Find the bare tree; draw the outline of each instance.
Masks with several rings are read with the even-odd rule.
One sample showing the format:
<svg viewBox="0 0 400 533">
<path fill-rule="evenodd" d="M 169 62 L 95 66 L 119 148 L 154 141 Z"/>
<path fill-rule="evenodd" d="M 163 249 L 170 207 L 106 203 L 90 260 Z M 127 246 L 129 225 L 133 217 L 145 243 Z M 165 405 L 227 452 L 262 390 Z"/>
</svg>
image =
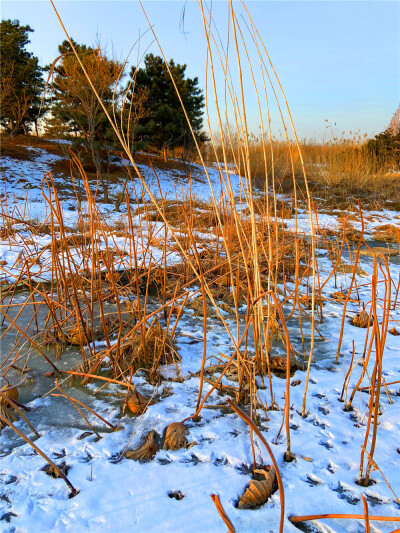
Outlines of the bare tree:
<svg viewBox="0 0 400 533">
<path fill-rule="evenodd" d="M 121 110 L 122 128 L 120 129 L 124 132 L 130 152 L 132 153 L 136 150 L 137 140 L 137 128 L 141 120 L 152 115 L 152 110 L 148 107 L 149 91 L 147 88 L 140 88 L 135 91 L 135 80 L 132 79 L 123 99 Z M 129 101 L 127 104 L 127 97 L 129 93 Z M 129 89 L 132 85 L 132 91 Z"/>
<path fill-rule="evenodd" d="M 392 135 L 396 135 L 400 133 L 400 105 L 399 105 L 391 120 L 387 129 Z"/>
<path fill-rule="evenodd" d="M 9 130 L 11 137 L 15 134 L 21 126 L 24 128 L 25 133 L 27 133 L 25 127 L 24 120 L 26 117 L 33 101 L 33 98 L 26 88 L 24 88 L 17 90 L 16 80 L 14 74 L 14 66 L 12 62 L 8 61 L 3 64 L 0 82 L 0 113 L 3 117 L 6 113 L 9 118 Z"/>
<path fill-rule="evenodd" d="M 103 190 L 104 200 L 108 202 L 108 182 L 105 178 L 102 166 L 102 152 L 107 144 L 107 134 L 109 130 L 108 120 L 102 107 L 94 93 L 76 57 L 65 52 L 61 58 L 61 64 L 57 67 L 54 81 L 55 97 L 56 105 L 52 108 L 52 113 L 71 125 L 71 130 L 78 129 L 79 133 L 79 140 L 84 143 L 90 153 Z M 113 106 L 117 105 L 118 95 L 117 86 L 122 74 L 122 65 L 114 58 L 108 58 L 99 45 L 93 48 L 82 45 L 76 45 L 77 51 L 88 75 L 97 93 L 108 110 L 112 112 Z M 64 48 L 68 48 L 68 42 L 60 46 L 60 52 L 64 52 Z"/>
</svg>

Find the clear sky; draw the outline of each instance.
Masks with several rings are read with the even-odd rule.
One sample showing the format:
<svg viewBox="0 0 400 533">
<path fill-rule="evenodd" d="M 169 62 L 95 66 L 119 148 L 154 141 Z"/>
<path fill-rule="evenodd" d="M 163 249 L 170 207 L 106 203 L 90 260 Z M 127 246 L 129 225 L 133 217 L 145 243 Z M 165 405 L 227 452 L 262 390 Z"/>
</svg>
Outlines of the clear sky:
<svg viewBox="0 0 400 533">
<path fill-rule="evenodd" d="M 371 136 L 385 129 L 400 102 L 400 3 L 388 1 L 259 1 L 248 1 L 247 6 L 267 48 L 285 91 L 299 136 L 320 140 L 327 136 L 325 118 L 337 133 L 361 130 Z M 109 50 L 113 49 L 120 59 L 126 56 L 140 33 L 148 28 L 139 3 L 133 0 L 104 1 L 55 0 L 55 4 L 71 36 L 79 43 L 94 44 L 97 34 Z M 194 1 L 165 1 L 145 1 L 144 6 L 167 57 L 188 65 L 187 74 L 191 77 L 198 76 L 202 89 L 205 83 L 205 65 L 206 49 L 198 6 Z M 1 18 L 20 19 L 21 24 L 29 24 L 35 31 L 31 36 L 30 50 L 38 56 L 42 65 L 49 64 L 57 55 L 57 46 L 65 38 L 48 0 L 1 0 Z M 220 0 L 213 3 L 214 20 L 222 30 L 227 24 L 228 4 Z M 250 127 L 257 133 L 256 103 L 250 89 L 248 94 Z M 140 53 L 147 49 L 158 54 L 158 49 L 148 32 L 141 42 Z M 137 46 L 131 54 L 131 63 L 136 64 Z M 273 121 L 278 134 L 279 123 Z M 182 25 L 182 11 L 186 14 Z"/>
</svg>

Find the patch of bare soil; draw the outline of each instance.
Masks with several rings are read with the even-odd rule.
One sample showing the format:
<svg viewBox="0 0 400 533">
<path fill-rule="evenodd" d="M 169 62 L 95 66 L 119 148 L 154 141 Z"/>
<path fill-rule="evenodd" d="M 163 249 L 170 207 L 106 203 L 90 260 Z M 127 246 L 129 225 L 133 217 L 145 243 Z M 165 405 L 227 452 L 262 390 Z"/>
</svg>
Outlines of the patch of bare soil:
<svg viewBox="0 0 400 533">
<path fill-rule="evenodd" d="M 32 161 L 35 157 L 35 153 L 29 148 L 38 148 L 43 149 L 55 155 L 64 156 L 66 151 L 66 145 L 47 139 L 30 135 L 25 136 L 21 135 L 11 138 L 8 135 L 0 134 L 0 150 L 1 156 L 7 156 L 16 159 Z"/>
</svg>

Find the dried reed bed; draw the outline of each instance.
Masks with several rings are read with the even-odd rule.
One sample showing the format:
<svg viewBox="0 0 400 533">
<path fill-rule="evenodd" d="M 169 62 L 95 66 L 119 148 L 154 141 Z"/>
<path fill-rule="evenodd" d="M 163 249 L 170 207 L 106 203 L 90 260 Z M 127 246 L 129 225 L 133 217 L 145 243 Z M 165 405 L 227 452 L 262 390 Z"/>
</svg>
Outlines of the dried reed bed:
<svg viewBox="0 0 400 533">
<path fill-rule="evenodd" d="M 389 174 L 386 163 L 366 149 L 365 138 L 358 134 L 349 139 L 342 138 L 320 143 L 304 140 L 300 142 L 301 151 L 308 178 L 313 183 L 313 187 L 320 193 L 326 188 L 330 194 L 342 199 L 351 194 L 360 196 L 364 193 L 374 193 L 376 198 L 380 200 L 391 200 L 394 191 L 399 190 L 399 181 L 394 174 Z M 274 139 L 265 146 L 266 140 L 261 137 L 252 137 L 249 143 L 251 174 L 255 185 L 261 189 L 265 189 L 265 164 L 264 155 L 271 143 L 274 153 L 274 170 L 270 165 L 267 170 L 270 180 L 274 172 L 278 192 L 293 193 L 292 172 L 296 177 L 296 186 L 301 198 L 304 191 L 302 180 L 302 162 L 293 140 L 289 143 Z M 229 164 L 234 166 L 239 174 L 244 171 L 243 164 L 240 160 L 240 141 L 235 137 L 230 148 L 226 152 L 226 158 Z M 220 137 L 217 133 L 217 145 L 214 152 L 207 153 L 209 162 L 220 159 L 224 151 L 221 142 Z M 369 194 L 365 194 L 365 203 Z"/>
<path fill-rule="evenodd" d="M 198 376 L 200 380 L 196 409 L 190 418 L 196 420 L 211 394 L 217 388 L 247 407 L 248 415 L 231 402 L 232 409 L 248 423 L 254 458 L 254 433 L 271 450 L 256 425 L 257 408 L 276 409 L 277 403 L 273 390 L 272 371 L 278 369 L 286 378 L 282 425 L 286 433 L 286 462 L 294 459 L 290 438 L 290 378 L 293 368 L 303 364 L 306 374 L 302 413 L 306 417 L 308 380 L 314 352 L 314 340 L 323 317 L 324 286 L 333 277 L 336 281 L 344 248 L 350 252 L 349 285 L 341 294 L 344 302 L 339 344 L 332 359 L 339 361 L 348 301 L 357 299 L 357 272 L 364 235 L 364 220 L 360 209 L 363 230 L 359 233 L 356 254 L 352 253 L 345 223 L 340 243 L 320 234 L 331 263 L 331 271 L 322 279 L 317 258 L 314 225 L 318 225 L 317 211 L 313 209 L 306 176 L 306 168 L 299 141 L 291 144 L 285 120 L 286 144 L 276 147 L 269 132 L 254 149 L 246 126 L 246 110 L 242 77 L 243 63 L 248 60 L 248 42 L 253 46 L 259 59 L 261 87 L 257 84 L 251 61 L 247 63 L 260 104 L 261 131 L 270 126 L 268 86 L 282 115 L 286 112 L 289 125 L 293 125 L 283 91 L 252 19 L 248 16 L 246 28 L 250 36 L 247 41 L 232 4 L 230 8 L 231 53 L 238 65 L 238 80 L 233 80 L 227 67 L 228 51 L 221 47 L 209 22 L 210 12 L 200 3 L 200 12 L 208 47 L 209 83 L 207 89 L 215 98 L 220 128 L 218 145 L 210 130 L 212 145 L 220 170 L 220 191 L 214 191 L 200 147 L 198 153 L 210 185 L 212 200 L 199 211 L 195 199 L 189 194 L 170 203 L 158 198 L 149 188 L 127 146 L 126 154 L 134 171 L 131 184 L 136 202 L 140 199 L 141 208 L 133 214 L 127 185 L 120 203 L 121 215 L 117 226 L 103 216 L 79 160 L 74 160 L 84 188 L 87 213 L 82 213 L 78 197 L 77 231 L 65 224 L 63 210 L 51 174 L 44 177 L 41 189 L 50 215 L 40 227 L 24 220 L 24 206 L 16 206 L 10 213 L 6 201 L 1 210 L 4 226 L 1 237 L 12 245 L 22 220 L 25 236 L 19 264 L 0 266 L 11 281 L 1 291 L 3 323 L 8 323 L 0 339 L 15 329 L 16 342 L 1 364 L 2 377 L 6 378 L 19 361 L 27 344 L 50 365 L 55 377 L 80 376 L 83 384 L 99 378 L 104 384 L 116 383 L 130 391 L 132 377 L 138 370 L 145 370 L 151 383 L 166 379 L 163 369 L 173 366 L 179 379 L 179 357 L 174 344 L 174 336 L 180 319 L 187 309 L 195 307 L 199 317 L 203 317 L 203 353 Z M 383 355 L 391 307 L 397 305 L 400 281 L 392 280 L 386 259 L 374 256 L 374 277 L 369 281 L 372 297 L 370 317 L 364 351 L 362 375 L 352 393 L 348 394 L 349 379 L 356 363 L 352 362 L 343 384 L 342 398 L 349 410 L 356 393 L 361 392 L 374 345 L 376 349 L 369 389 L 369 410 L 365 443 L 360 458 L 359 484 L 368 486 L 376 447 L 379 399 L 383 385 Z M 232 345 L 231 355 L 220 354 L 215 379 L 206 378 L 211 372 L 207 352 L 208 317 L 212 314 L 226 330 Z M 280 161 L 284 152 L 293 184 L 293 199 L 290 213 L 294 219 L 294 231 L 287 231 L 281 221 L 283 206 L 276 197 Z M 59 370 L 56 357 L 68 343 L 80 348 L 82 359 L 79 366 L 67 372 Z M 298 201 L 296 184 L 301 170 L 302 188 L 308 209 L 310 234 L 307 238 L 300 230 L 297 219 Z M 228 164 L 233 160 L 242 177 L 242 194 L 239 199 L 233 195 Z M 304 352 L 296 355 L 286 324 L 296 318 Z M 266 190 L 273 191 L 256 202 L 252 181 L 260 171 Z M 277 462 L 270 452 L 278 480 L 281 503 L 281 532 L 284 519 L 284 491 Z M 214 75 L 217 68 L 223 71 L 225 99 L 220 98 Z M 24 330 L 18 324 L 18 316 L 26 309 L 32 309 L 32 319 Z M 32 244 L 44 227 L 52 243 L 43 247 Z M 269 388 L 270 402 L 259 401 L 258 382 Z M 13 303 L 21 284 L 30 294 L 22 304 Z M 270 353 L 278 342 L 286 354 L 277 362 Z M 120 141 L 125 146 L 124 132 L 119 130 L 117 121 L 108 117 Z M 378 302 L 375 295 L 378 283 L 385 283 L 385 297 Z M 226 321 L 226 312 L 236 319 L 237 328 L 234 334 Z M 40 308 L 47 309 L 44 325 L 39 328 L 38 317 Z M 222 119 L 232 113 L 235 125 L 229 129 Z M 11 418 L 0 414 L 1 421 L 16 431 Z M 16 407 L 5 391 L 0 390 L 2 401 Z M 56 387 L 78 409 L 76 403 L 57 382 Z M 109 315 L 106 302 L 113 302 L 116 311 Z M 169 259 L 173 252 L 181 259 L 172 265 Z M 9 310 L 18 305 L 17 318 L 12 318 Z M 95 341 L 104 340 L 104 347 L 98 350 Z M 206 243 L 201 236 L 206 230 L 210 237 Z M 235 382 L 235 386 L 227 385 L 224 376 Z M 203 389 L 205 381 L 211 385 L 205 395 Z M 378 307 L 384 319 L 378 323 Z M 304 337 L 310 338 L 307 350 Z M 176 225 L 177 216 L 184 223 Z"/>
</svg>

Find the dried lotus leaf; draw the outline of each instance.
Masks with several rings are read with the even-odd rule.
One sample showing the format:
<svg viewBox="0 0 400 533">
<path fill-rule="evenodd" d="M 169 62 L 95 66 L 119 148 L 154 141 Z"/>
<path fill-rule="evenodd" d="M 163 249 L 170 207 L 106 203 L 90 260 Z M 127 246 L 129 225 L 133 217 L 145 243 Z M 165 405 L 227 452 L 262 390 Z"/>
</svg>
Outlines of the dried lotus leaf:
<svg viewBox="0 0 400 533">
<path fill-rule="evenodd" d="M 272 371 L 281 372 L 286 372 L 287 364 L 287 360 L 286 356 L 282 356 L 278 355 L 280 356 L 270 356 L 270 368 Z M 293 365 L 291 360 L 291 369 L 295 369 L 296 368 L 294 364 Z"/>
<path fill-rule="evenodd" d="M 12 423 L 18 420 L 18 416 L 15 412 L 5 405 L 4 404 L 0 404 L 0 415 Z M 4 420 L 0 418 L 0 430 L 8 425 Z"/>
<path fill-rule="evenodd" d="M 229 314 L 234 314 L 234 309 L 227 304 L 223 302 L 218 304 L 218 307 Z"/>
<path fill-rule="evenodd" d="M 64 461 L 57 465 L 59 470 L 55 469 L 53 465 L 49 464 L 45 465 L 41 470 L 45 472 L 48 475 L 56 479 L 60 478 L 61 476 L 59 471 L 65 475 L 66 477 L 71 467 L 64 462 L 66 461 Z"/>
<path fill-rule="evenodd" d="M 14 401 L 18 401 L 18 389 L 15 387 L 11 388 L 7 385 L 0 390 L 5 396 L 0 396 L 0 415 L 2 416 L 10 422 L 14 422 L 18 419 L 18 415 L 13 411 L 11 402 L 8 401 L 7 398 Z M 0 418 L 0 429 L 4 428 L 8 424 Z"/>
<path fill-rule="evenodd" d="M 266 303 L 263 307 L 263 314 L 265 318 L 271 318 L 275 319 L 279 317 L 276 306 L 272 303 L 270 303 L 269 306 Z"/>
<path fill-rule="evenodd" d="M 331 298 L 335 299 L 336 300 L 346 300 L 347 296 L 348 295 L 344 292 L 342 291 L 338 291 L 331 294 Z"/>
<path fill-rule="evenodd" d="M 254 473 L 263 475 L 264 479 L 260 480 L 254 479 L 249 482 L 249 486 L 238 502 L 238 509 L 249 509 L 257 507 L 265 503 L 272 494 L 275 481 L 275 470 L 272 466 L 268 466 L 262 470 L 255 470 Z"/>
<path fill-rule="evenodd" d="M 18 395 L 18 390 L 16 387 L 10 388 L 8 387 L 10 386 L 6 386 L 1 389 L 0 390 L 3 394 L 9 398 L 14 401 L 18 401 L 19 393 Z M 0 405 L 10 405 L 10 404 L 4 396 L 0 396 Z"/>
<path fill-rule="evenodd" d="M 267 323 L 267 327 L 270 331 L 271 336 L 272 335 L 275 335 L 279 333 L 280 327 L 278 322 L 275 318 L 269 317 Z"/>
<path fill-rule="evenodd" d="M 139 312 L 139 303 L 137 299 L 136 299 L 132 301 L 126 299 L 125 304 L 126 310 L 134 316 L 138 316 Z"/>
<path fill-rule="evenodd" d="M 189 432 L 185 425 L 181 422 L 176 423 L 172 423 L 168 426 L 166 431 L 164 444 L 163 448 L 169 450 L 175 451 L 183 447 L 186 447 L 188 442 L 187 441 L 186 436 Z"/>
<path fill-rule="evenodd" d="M 156 431 L 152 431 L 147 435 L 145 443 L 141 447 L 136 450 L 127 451 L 125 455 L 128 459 L 143 461 L 148 461 L 153 459 L 159 449 L 159 447 L 156 441 Z"/>
<path fill-rule="evenodd" d="M 308 295 L 302 295 L 299 300 L 300 301 L 300 305 L 301 303 L 305 309 L 310 310 L 312 309 L 312 297 Z M 314 306 L 316 306 L 316 301 L 314 301 Z"/>
<path fill-rule="evenodd" d="M 127 401 L 127 405 L 130 411 L 134 414 L 139 415 L 144 413 L 146 409 L 149 405 L 152 405 L 156 402 L 151 398 L 141 394 L 136 390 L 128 396 Z"/>
<path fill-rule="evenodd" d="M 236 382 L 238 382 L 239 378 L 238 373 L 238 369 L 237 365 L 231 364 L 228 368 L 225 374 L 225 377 L 231 381 Z"/>
<path fill-rule="evenodd" d="M 370 321 L 369 314 L 364 310 L 355 315 L 352 320 L 351 323 L 355 326 L 361 328 L 367 328 L 370 323 Z"/>
</svg>

